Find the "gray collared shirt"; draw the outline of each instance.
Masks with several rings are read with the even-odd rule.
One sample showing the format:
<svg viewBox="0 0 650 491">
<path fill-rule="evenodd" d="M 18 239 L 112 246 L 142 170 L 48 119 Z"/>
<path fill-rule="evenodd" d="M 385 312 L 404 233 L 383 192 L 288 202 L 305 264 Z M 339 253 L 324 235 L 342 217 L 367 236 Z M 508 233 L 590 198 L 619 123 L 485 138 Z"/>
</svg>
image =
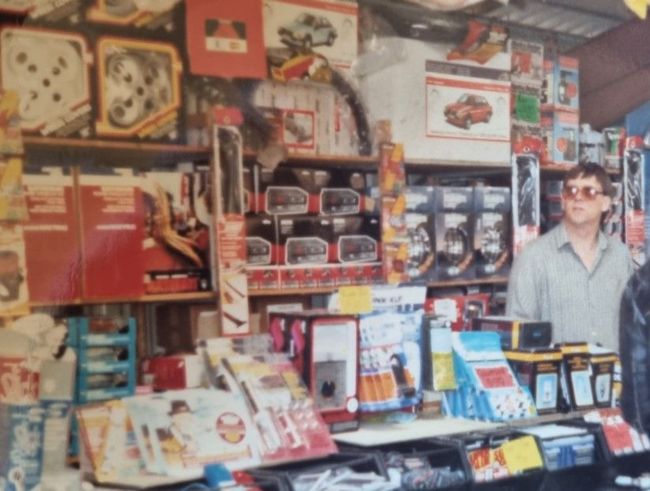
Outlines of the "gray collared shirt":
<svg viewBox="0 0 650 491">
<path fill-rule="evenodd" d="M 507 296 L 507 314 L 514 317 L 549 321 L 553 324 L 553 342 L 570 342 L 583 341 L 601 344 L 605 347 L 618 351 L 619 310 L 622 293 L 633 270 L 633 265 L 627 248 L 618 239 L 605 236 L 601 231 L 598 236 L 598 250 L 592 271 L 588 271 L 571 245 L 563 223 L 526 246 L 514 262 L 509 281 Z"/>
</svg>

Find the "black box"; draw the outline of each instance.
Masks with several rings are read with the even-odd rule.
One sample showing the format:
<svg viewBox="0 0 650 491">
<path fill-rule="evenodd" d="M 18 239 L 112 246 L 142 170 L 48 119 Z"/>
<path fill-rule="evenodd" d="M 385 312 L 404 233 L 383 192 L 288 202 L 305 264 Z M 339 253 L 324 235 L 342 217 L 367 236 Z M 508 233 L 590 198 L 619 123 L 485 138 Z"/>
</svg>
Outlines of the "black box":
<svg viewBox="0 0 650 491">
<path fill-rule="evenodd" d="M 472 327 L 473 331 L 493 331 L 499 333 L 501 340 L 503 350 L 537 348 L 548 348 L 552 340 L 552 326 L 550 322 L 536 321 L 526 320 L 495 316 L 488 316 L 490 317 L 477 318 L 473 320 Z"/>
</svg>

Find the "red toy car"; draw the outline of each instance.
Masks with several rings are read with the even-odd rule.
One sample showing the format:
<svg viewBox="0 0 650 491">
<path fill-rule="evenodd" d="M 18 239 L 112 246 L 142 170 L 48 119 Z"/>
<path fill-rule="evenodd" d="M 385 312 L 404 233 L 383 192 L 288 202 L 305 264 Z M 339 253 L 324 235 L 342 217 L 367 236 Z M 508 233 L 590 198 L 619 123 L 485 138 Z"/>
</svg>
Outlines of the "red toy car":
<svg viewBox="0 0 650 491">
<path fill-rule="evenodd" d="M 488 123 L 492 117 L 493 109 L 484 97 L 478 95 L 468 94 L 464 94 L 459 98 L 457 102 L 449 104 L 444 108 L 444 114 L 446 119 L 449 123 L 466 129 L 470 128 L 472 124 L 480 122 Z"/>
</svg>

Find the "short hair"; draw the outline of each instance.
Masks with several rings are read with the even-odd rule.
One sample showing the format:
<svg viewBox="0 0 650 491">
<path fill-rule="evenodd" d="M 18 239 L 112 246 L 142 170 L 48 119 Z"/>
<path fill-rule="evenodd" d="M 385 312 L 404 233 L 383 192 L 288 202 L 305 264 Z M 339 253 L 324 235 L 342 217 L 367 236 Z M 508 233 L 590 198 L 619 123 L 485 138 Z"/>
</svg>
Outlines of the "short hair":
<svg viewBox="0 0 650 491">
<path fill-rule="evenodd" d="M 573 179 L 595 177 L 599 184 L 601 185 L 604 195 L 613 198 L 615 194 L 614 186 L 608 174 L 602 166 L 598 164 L 589 162 L 591 163 L 579 163 L 569 170 L 565 175 L 563 179 L 563 186 L 566 186 L 568 182 Z"/>
</svg>

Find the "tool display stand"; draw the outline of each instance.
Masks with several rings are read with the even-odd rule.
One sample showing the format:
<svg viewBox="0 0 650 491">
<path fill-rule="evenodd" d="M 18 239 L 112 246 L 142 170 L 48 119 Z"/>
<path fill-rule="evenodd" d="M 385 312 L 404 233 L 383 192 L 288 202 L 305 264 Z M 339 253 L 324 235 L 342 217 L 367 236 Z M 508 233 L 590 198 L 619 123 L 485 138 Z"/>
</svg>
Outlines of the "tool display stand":
<svg viewBox="0 0 650 491">
<path fill-rule="evenodd" d="M 544 467 L 529 470 L 519 474 L 483 480 L 477 478 L 471 463 L 471 451 L 478 449 L 496 449 L 503 443 L 515 438 L 525 436 L 521 432 L 504 429 L 489 432 L 471 433 L 449 437 L 432 439 L 440 445 L 455 445 L 463 460 L 469 477 L 472 481 L 471 489 L 485 491 L 503 491 L 536 490 L 541 488 L 545 475 Z"/>
<path fill-rule="evenodd" d="M 372 473 L 388 481 L 388 476 L 377 454 L 362 455 L 344 452 L 311 461 L 294 462 L 266 468 L 248 471 L 257 480 L 280 479 L 283 487 L 277 488 L 283 491 L 296 491 L 300 489 L 293 485 L 303 475 L 316 473 L 335 472 L 340 469 L 347 468 L 359 473 Z"/>
<path fill-rule="evenodd" d="M 136 323 L 134 318 L 120 319 L 97 319 L 85 317 L 68 317 L 68 345 L 74 349 L 77 355 L 77 367 L 74 405 L 79 405 L 126 397 L 134 394 L 136 383 Z M 71 425 L 71 436 L 69 454 L 75 456 L 79 454 L 79 441 L 78 424 L 74 416 Z"/>
<path fill-rule="evenodd" d="M 422 483 L 410 486 L 402 481 L 402 489 L 430 489 L 450 491 L 461 491 L 470 490 L 472 482 L 471 472 L 467 467 L 459 446 L 453 442 L 446 443 L 429 439 L 415 440 L 370 447 L 361 447 L 349 445 L 339 445 L 340 449 L 345 452 L 368 455 L 370 451 L 376 454 L 385 469 L 389 473 L 389 461 L 391 454 L 398 453 L 406 459 L 413 458 L 426 459 L 433 469 L 447 468 L 450 472 L 460 472 L 464 478 L 461 483 L 450 485 L 441 485 L 431 488 L 427 485 Z"/>
</svg>

